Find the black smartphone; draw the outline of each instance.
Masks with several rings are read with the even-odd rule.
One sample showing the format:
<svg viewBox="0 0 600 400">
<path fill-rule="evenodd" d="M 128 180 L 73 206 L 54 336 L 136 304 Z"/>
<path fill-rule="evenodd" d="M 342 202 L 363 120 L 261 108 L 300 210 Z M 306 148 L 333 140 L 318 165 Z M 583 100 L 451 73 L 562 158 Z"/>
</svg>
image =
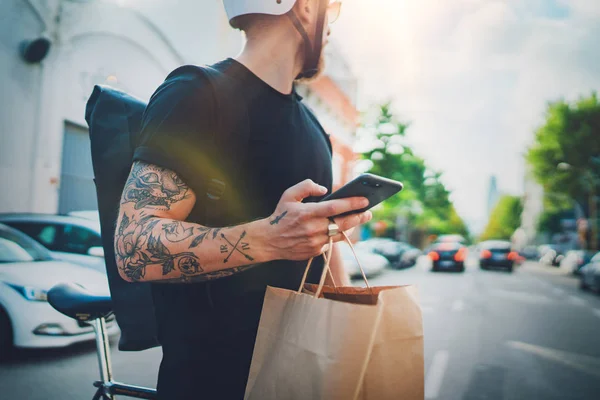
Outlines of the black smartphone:
<svg viewBox="0 0 600 400">
<path fill-rule="evenodd" d="M 323 201 L 353 197 L 366 197 L 369 201 L 369 205 L 364 208 L 334 216 L 339 217 L 356 213 L 360 213 L 369 209 L 401 191 L 404 185 L 400 182 L 378 176 L 373 174 L 365 173 L 352 180 L 336 191 L 324 197 L 319 201 Z"/>
</svg>

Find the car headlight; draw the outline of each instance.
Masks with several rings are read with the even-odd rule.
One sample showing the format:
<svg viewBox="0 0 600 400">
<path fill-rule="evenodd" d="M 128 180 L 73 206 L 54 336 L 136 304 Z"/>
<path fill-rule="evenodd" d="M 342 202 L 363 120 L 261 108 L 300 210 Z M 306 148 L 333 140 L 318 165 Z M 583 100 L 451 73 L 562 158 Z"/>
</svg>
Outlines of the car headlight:
<svg viewBox="0 0 600 400">
<path fill-rule="evenodd" d="M 21 294 L 25 299 L 32 301 L 42 301 L 47 302 L 47 291 L 29 286 L 21 286 L 13 284 L 7 284 Z"/>
</svg>

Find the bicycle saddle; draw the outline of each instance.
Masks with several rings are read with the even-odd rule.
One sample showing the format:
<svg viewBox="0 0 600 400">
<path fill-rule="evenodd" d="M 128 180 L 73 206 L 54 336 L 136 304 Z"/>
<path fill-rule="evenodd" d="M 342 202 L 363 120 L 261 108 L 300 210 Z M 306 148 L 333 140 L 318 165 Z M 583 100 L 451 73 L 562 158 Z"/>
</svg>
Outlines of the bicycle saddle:
<svg viewBox="0 0 600 400">
<path fill-rule="evenodd" d="M 112 302 L 110 296 L 95 295 L 79 285 L 72 283 L 61 283 L 51 288 L 47 295 L 49 304 L 58 311 L 65 315 L 80 321 L 90 321 L 102 317 L 106 317 L 112 313 Z"/>
</svg>

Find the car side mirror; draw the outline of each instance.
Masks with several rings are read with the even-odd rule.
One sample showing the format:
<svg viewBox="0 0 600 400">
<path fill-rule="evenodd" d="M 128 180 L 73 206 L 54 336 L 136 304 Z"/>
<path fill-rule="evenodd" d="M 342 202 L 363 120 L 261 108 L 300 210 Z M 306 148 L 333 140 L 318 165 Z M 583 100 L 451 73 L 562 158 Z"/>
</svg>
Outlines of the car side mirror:
<svg viewBox="0 0 600 400">
<path fill-rule="evenodd" d="M 98 257 L 104 258 L 104 251 L 103 247 L 99 246 L 93 246 L 95 247 L 90 247 L 88 251 L 88 255 Z"/>
</svg>

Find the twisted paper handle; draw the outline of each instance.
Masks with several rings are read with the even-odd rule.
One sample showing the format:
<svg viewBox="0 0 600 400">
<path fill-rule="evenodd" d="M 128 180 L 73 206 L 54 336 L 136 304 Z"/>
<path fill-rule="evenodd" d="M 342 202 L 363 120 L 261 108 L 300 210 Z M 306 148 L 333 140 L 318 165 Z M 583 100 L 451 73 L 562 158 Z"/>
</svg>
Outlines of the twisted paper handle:
<svg viewBox="0 0 600 400">
<path fill-rule="evenodd" d="M 330 274 L 334 287 L 337 288 L 336 284 L 330 271 L 330 263 L 333 250 L 333 240 L 334 239 L 330 238 L 327 252 L 323 253 L 322 256 L 324 257 L 325 263 L 322 274 L 320 279 L 318 288 L 314 295 L 315 299 L 319 297 L 322 291 L 325 281 L 325 279 L 328 273 Z M 358 257 L 352 244 L 345 232 L 341 232 L 345 239 L 345 240 L 349 245 L 356 259 L 362 275 L 364 281 L 371 294 L 373 294 L 372 290 L 368 282 L 366 275 Z M 300 286 L 297 293 L 301 293 L 305 283 L 312 263 L 314 259 L 314 257 L 308 261 Z"/>
</svg>

